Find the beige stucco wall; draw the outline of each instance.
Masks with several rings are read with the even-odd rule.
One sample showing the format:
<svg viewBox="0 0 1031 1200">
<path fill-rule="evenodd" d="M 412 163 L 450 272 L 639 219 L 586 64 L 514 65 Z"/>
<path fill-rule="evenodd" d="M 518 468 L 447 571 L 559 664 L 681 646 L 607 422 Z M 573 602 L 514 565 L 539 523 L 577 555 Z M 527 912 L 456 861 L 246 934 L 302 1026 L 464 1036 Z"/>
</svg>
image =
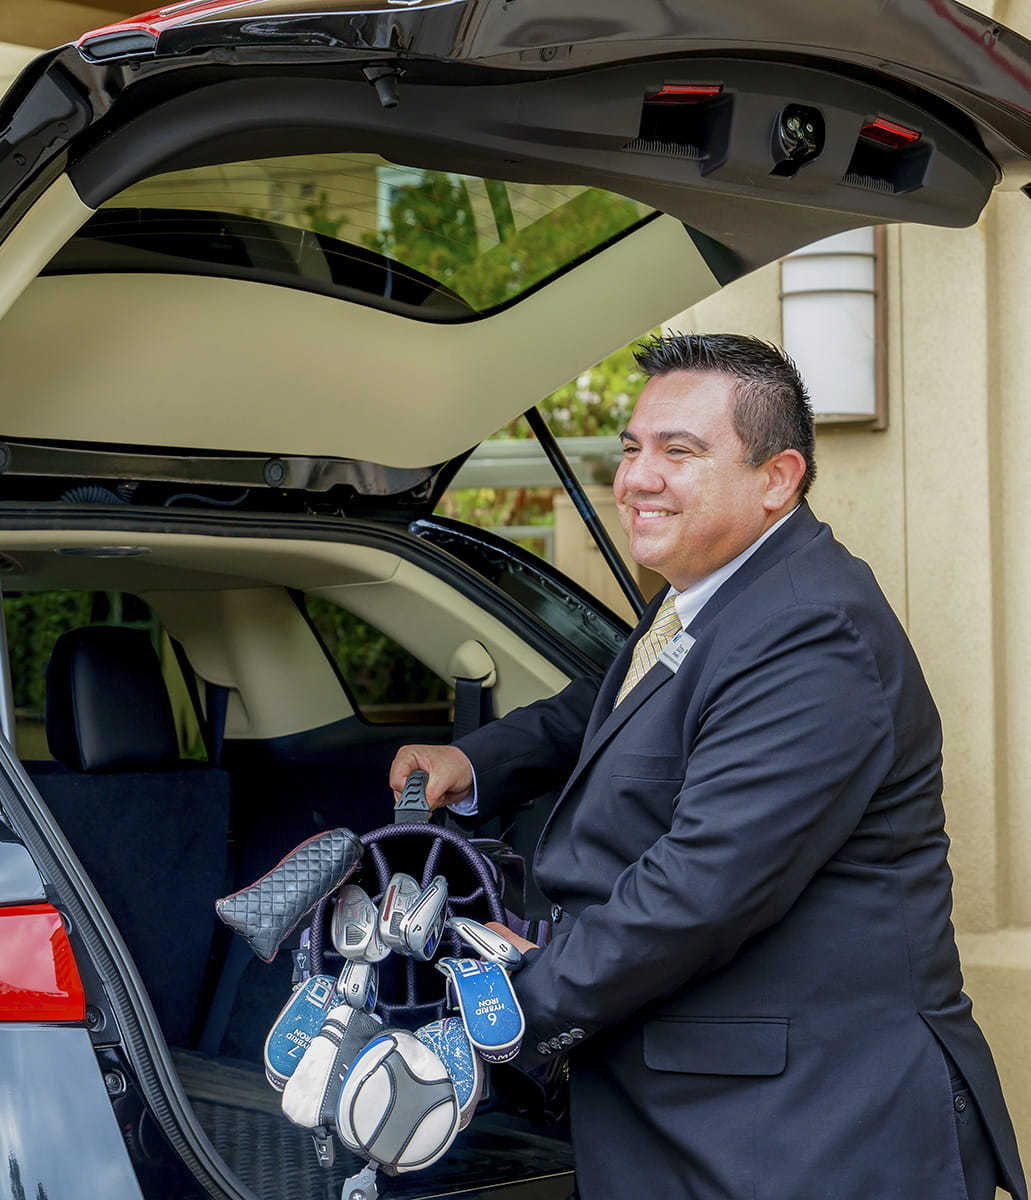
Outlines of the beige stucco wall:
<svg viewBox="0 0 1031 1200">
<path fill-rule="evenodd" d="M 871 563 L 889 599 L 910 633 L 942 714 L 945 736 L 946 808 L 955 877 L 955 913 L 969 994 L 996 1055 L 1026 1161 L 1031 1162 L 1031 871 L 1031 557 L 1023 503 L 1031 454 L 1031 341 L 1026 331 L 1031 305 L 1031 203 L 1019 193 L 997 194 L 978 225 L 968 230 L 890 229 L 886 240 L 889 420 L 883 433 L 855 426 L 818 428 L 819 477 L 811 497 L 813 508 L 852 550 Z M 738 330 L 780 341 L 779 269 L 775 264 L 698 305 L 670 324 L 686 331 Z"/>
</svg>

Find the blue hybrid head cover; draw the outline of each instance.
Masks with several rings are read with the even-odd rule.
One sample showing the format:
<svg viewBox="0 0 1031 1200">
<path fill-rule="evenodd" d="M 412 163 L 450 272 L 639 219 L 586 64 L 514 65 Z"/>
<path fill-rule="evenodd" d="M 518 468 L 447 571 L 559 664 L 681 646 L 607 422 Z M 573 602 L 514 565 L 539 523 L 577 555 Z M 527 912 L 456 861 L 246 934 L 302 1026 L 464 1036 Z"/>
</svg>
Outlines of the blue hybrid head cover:
<svg viewBox="0 0 1031 1200">
<path fill-rule="evenodd" d="M 476 959 L 447 957 L 439 960 L 435 967 L 448 979 L 448 996 L 452 1006 L 458 1008 L 471 1044 L 487 1062 L 505 1063 L 517 1055 L 525 1030 L 525 1019 L 506 971 L 497 964 Z"/>
<path fill-rule="evenodd" d="M 341 1001 L 336 991 L 337 980 L 329 975 L 315 975 L 293 992 L 267 1035 L 264 1048 L 265 1075 L 272 1087 L 281 1092 L 306 1051 L 320 1031 L 330 1009 Z"/>
</svg>

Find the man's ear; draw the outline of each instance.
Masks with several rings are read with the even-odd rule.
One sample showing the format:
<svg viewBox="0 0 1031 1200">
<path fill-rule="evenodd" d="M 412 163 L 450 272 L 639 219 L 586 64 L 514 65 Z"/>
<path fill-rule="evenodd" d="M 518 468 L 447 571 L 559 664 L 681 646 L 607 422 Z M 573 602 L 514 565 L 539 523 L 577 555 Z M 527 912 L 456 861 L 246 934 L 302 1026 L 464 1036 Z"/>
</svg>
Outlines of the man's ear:
<svg viewBox="0 0 1031 1200">
<path fill-rule="evenodd" d="M 767 477 L 767 484 L 764 500 L 764 506 L 769 512 L 774 512 L 786 506 L 794 497 L 806 471 L 806 461 L 801 453 L 793 449 L 785 449 L 772 457 L 764 464 L 763 469 Z"/>
</svg>

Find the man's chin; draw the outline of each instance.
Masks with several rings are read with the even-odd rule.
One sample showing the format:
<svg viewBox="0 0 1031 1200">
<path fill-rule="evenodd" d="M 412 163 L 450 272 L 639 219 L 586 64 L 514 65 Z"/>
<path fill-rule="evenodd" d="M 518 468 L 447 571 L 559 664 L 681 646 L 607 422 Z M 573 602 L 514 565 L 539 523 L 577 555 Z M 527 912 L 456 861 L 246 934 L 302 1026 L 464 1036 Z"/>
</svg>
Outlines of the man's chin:
<svg viewBox="0 0 1031 1200">
<path fill-rule="evenodd" d="M 642 546 L 631 542 L 630 551 L 631 556 L 638 565 L 649 569 L 665 576 L 664 566 L 669 563 L 669 555 L 653 546 Z"/>
</svg>

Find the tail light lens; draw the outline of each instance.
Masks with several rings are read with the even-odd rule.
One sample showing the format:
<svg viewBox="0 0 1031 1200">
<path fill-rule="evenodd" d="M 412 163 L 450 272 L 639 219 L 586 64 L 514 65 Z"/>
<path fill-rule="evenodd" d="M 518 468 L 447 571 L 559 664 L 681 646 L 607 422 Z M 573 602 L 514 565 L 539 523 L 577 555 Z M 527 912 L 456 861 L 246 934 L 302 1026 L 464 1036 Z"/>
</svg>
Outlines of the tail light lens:
<svg viewBox="0 0 1031 1200">
<path fill-rule="evenodd" d="M 88 31 L 80 36 L 76 42 L 77 48 L 92 51 L 95 43 L 101 47 L 115 36 L 124 37 L 131 34 L 146 35 L 153 43 L 165 28 L 171 28 L 192 18 L 205 17 L 217 18 L 225 13 L 248 6 L 253 0 L 185 0 L 160 8 L 154 9 L 124 21 Z"/>
<path fill-rule="evenodd" d="M 46 904 L 0 908 L 0 1021 L 47 1021 L 80 1022 L 85 1019 L 85 998 L 82 983 L 69 940 L 60 915 L 56 909 Z"/>
<path fill-rule="evenodd" d="M 715 98 L 723 91 L 723 84 L 666 84 L 660 90 L 649 95 L 645 99 L 645 103 L 660 103 L 669 104 L 698 103 Z"/>
<path fill-rule="evenodd" d="M 901 148 L 911 145 L 920 139 L 920 132 L 881 118 L 877 118 L 861 127 L 861 136 L 878 143 L 894 149 Z"/>
</svg>

